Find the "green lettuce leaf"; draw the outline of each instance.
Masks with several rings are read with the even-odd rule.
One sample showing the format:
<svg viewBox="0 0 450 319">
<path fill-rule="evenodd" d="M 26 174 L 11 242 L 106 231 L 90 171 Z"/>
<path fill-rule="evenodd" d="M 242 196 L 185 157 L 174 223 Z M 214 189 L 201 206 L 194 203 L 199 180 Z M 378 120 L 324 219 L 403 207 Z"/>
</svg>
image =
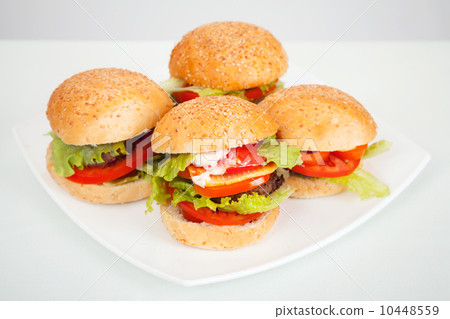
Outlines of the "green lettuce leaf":
<svg viewBox="0 0 450 319">
<path fill-rule="evenodd" d="M 154 156 L 149 159 L 140 166 L 136 168 L 138 170 L 143 172 L 147 175 L 153 176 L 154 174 L 153 175 L 154 170 L 158 167 L 159 163 L 164 159 L 164 155 L 162 154 L 154 154 Z"/>
<path fill-rule="evenodd" d="M 266 195 L 250 194 L 245 194 L 240 197 L 237 201 L 232 201 L 231 198 L 227 197 L 221 199 L 221 203 L 218 208 L 223 211 L 230 212 L 237 212 L 240 214 L 249 214 L 258 212 L 262 212 L 270 210 L 278 206 L 292 194 L 295 191 L 285 184 L 284 185 L 270 195 L 271 196 Z"/>
<path fill-rule="evenodd" d="M 276 85 L 275 91 L 282 89 L 284 86 L 284 82 L 280 81 L 276 82 L 277 81 L 274 81 L 270 83 L 265 85 L 260 86 L 259 88 L 262 90 L 264 96 L 267 93 L 272 86 Z"/>
<path fill-rule="evenodd" d="M 236 212 L 240 214 L 249 214 L 271 210 L 277 206 L 291 195 L 293 191 L 286 184 L 268 196 L 256 194 L 243 194 L 237 201 L 233 201 L 230 197 L 221 198 L 221 203 L 215 203 L 209 198 L 198 194 L 194 189 L 188 180 L 178 177 L 169 182 L 169 186 L 175 188 L 173 195 L 172 203 L 175 207 L 179 202 L 186 201 L 193 203 L 195 208 L 207 207 L 213 210 L 219 210 L 227 212 Z M 166 204 L 170 197 L 167 193 L 167 188 L 163 182 L 163 178 L 155 181 L 154 177 L 153 187 L 153 191 L 157 193 L 151 197 L 147 202 L 148 211 L 151 211 L 151 205 L 154 199 L 161 204 Z"/>
<path fill-rule="evenodd" d="M 392 142 L 385 140 L 381 140 L 377 142 L 370 145 L 366 150 L 363 156 L 363 159 L 367 159 L 376 156 L 389 150 L 390 150 L 391 146 L 392 146 Z"/>
<path fill-rule="evenodd" d="M 166 159 L 161 161 L 153 171 L 153 175 L 164 178 L 164 180 L 169 181 L 173 180 L 177 176 L 180 171 L 184 171 L 188 165 L 192 162 L 195 156 L 194 154 L 179 154 L 177 155 L 172 155 Z"/>
<path fill-rule="evenodd" d="M 258 149 L 258 154 L 266 158 L 266 163 L 270 162 L 274 162 L 278 167 L 291 169 L 293 167 L 297 165 L 301 165 L 302 163 L 300 152 L 300 148 L 296 148 L 291 146 L 288 146 L 286 142 L 278 142 L 275 138 L 271 137 L 264 140 L 260 147 Z"/>
<path fill-rule="evenodd" d="M 192 91 L 196 93 L 201 97 L 205 96 L 220 95 L 224 95 L 228 93 L 227 91 L 220 90 L 220 89 L 202 88 L 196 88 L 198 89 L 193 89 L 189 90 Z"/>
<path fill-rule="evenodd" d="M 186 82 L 182 79 L 172 77 L 167 80 L 160 83 L 159 84 L 167 93 L 171 94 L 175 92 L 191 91 L 196 92 L 199 96 L 222 95 L 229 93 L 228 91 L 224 91 L 219 89 L 206 88 L 199 86 L 185 86 Z"/>
<path fill-rule="evenodd" d="M 79 169 L 83 169 L 85 165 L 90 165 L 104 162 L 101 154 L 109 153 L 113 156 L 124 155 L 128 154 L 125 145 L 124 141 L 109 144 L 91 145 L 85 145 L 81 146 L 65 144 L 53 131 L 48 134 L 53 138 L 51 161 L 54 164 L 53 169 L 57 175 L 64 177 L 69 177 L 75 173 L 72 167 L 76 167 Z"/>
<path fill-rule="evenodd" d="M 191 154 L 176 154 L 168 155 L 167 153 L 168 158 L 164 158 L 164 155 L 160 154 L 153 157 L 152 161 L 148 161 L 141 166 L 136 169 L 144 172 L 149 175 L 160 177 L 167 181 L 171 181 L 177 176 L 180 171 L 184 171 L 188 165 L 192 162 L 195 155 Z"/>
<path fill-rule="evenodd" d="M 369 173 L 360 168 L 356 168 L 356 170 L 351 174 L 346 176 L 330 178 L 326 178 L 329 182 L 342 184 L 346 186 L 348 190 L 355 192 L 360 195 L 360 199 L 365 199 L 373 197 L 384 197 L 389 195 L 390 193 L 388 186 L 387 186 Z"/>
<path fill-rule="evenodd" d="M 284 88 L 284 82 L 282 81 L 278 81 L 277 84 L 277 86 L 273 92 L 279 91 L 280 90 Z"/>
<path fill-rule="evenodd" d="M 146 212 L 149 212 L 153 211 L 152 205 L 153 201 L 155 201 L 160 204 L 167 204 L 170 198 L 170 195 L 167 188 L 167 185 L 164 179 L 160 177 L 156 176 L 154 176 L 146 175 L 146 181 L 152 183 L 152 190 L 150 195 L 146 202 L 147 208 Z"/>
<path fill-rule="evenodd" d="M 167 188 L 167 184 L 166 181 L 171 181 L 176 178 L 177 178 L 178 172 L 185 170 L 187 166 L 191 163 L 195 155 L 191 154 L 180 154 L 176 155 L 172 154 L 169 158 L 164 159 L 164 155 L 160 154 L 153 157 L 153 161 L 148 161 L 138 168 L 137 169 L 146 173 L 146 181 L 152 183 L 152 191 L 150 196 L 147 200 L 147 211 L 149 212 L 153 211 L 151 206 L 154 200 L 161 204 L 166 204 L 170 198 Z"/>
<path fill-rule="evenodd" d="M 159 83 L 159 86 L 168 93 L 170 94 L 174 92 L 179 89 L 183 88 L 185 82 L 183 79 L 171 77 L 169 79 Z"/>
</svg>

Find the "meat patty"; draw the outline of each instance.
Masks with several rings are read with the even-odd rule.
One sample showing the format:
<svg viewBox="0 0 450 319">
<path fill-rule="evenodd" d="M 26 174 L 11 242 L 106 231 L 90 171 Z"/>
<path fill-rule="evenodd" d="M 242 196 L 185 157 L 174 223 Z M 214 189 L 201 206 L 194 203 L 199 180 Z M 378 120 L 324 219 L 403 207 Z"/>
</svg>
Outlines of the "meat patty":
<svg viewBox="0 0 450 319">
<path fill-rule="evenodd" d="M 105 166 L 116 161 L 121 159 L 125 157 L 125 155 L 121 154 L 117 156 L 113 156 L 109 153 L 103 153 L 102 155 L 103 163 L 98 163 L 101 165 Z"/>
<path fill-rule="evenodd" d="M 124 158 L 126 156 L 122 154 L 121 154 L 117 156 L 113 156 L 109 153 L 102 153 L 102 158 L 104 162 L 92 164 L 88 165 L 88 167 L 106 167 Z"/>
<path fill-rule="evenodd" d="M 282 186 L 281 185 L 284 183 L 284 176 L 280 176 L 275 172 L 273 172 L 267 182 L 255 188 L 245 192 L 235 194 L 227 197 L 231 197 L 232 201 L 237 201 L 242 195 L 247 194 L 253 194 L 255 193 L 259 195 L 267 195 L 272 193 Z M 219 198 L 211 198 L 211 200 L 217 203 L 220 203 L 221 199 L 221 197 L 217 197 Z"/>
</svg>

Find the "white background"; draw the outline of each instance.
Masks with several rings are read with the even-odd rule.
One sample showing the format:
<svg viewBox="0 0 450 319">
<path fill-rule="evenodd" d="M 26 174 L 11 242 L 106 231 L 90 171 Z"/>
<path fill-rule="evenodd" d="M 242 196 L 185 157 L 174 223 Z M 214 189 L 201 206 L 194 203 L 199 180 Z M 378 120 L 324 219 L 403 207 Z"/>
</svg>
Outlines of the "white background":
<svg viewBox="0 0 450 319">
<path fill-rule="evenodd" d="M 169 2 L 113 4 L 109 2 L 80 2 L 146 68 L 148 56 L 165 62 L 172 46 L 187 30 L 204 22 L 215 20 L 243 20 L 257 23 L 268 28 L 279 38 L 286 41 L 285 46 L 292 62 L 306 68 L 313 65 L 310 71 L 326 82 L 352 94 L 371 111 L 430 152 L 433 158 L 430 164 L 411 186 L 373 219 L 328 247 L 330 254 L 377 299 L 450 299 L 450 259 L 448 182 L 450 178 L 448 145 L 450 105 L 448 95 L 450 79 L 450 51 L 447 1 L 385 1 L 377 3 L 355 24 L 342 39 L 314 63 L 338 36 L 370 5 L 370 1 L 322 1 L 307 3 L 302 1 L 256 2 L 209 2 L 187 1 L 176 4 Z M 0 219 L 0 299 L 75 299 L 117 258 L 72 223 L 47 195 L 31 174 L 13 140 L 11 129 L 16 123 L 43 113 L 52 90 L 63 80 L 76 72 L 95 67 L 113 66 L 139 70 L 135 63 L 112 42 L 96 42 L 110 38 L 72 1 L 29 1 L 3 2 L 0 9 L 1 38 L 14 40 L 0 42 L 0 83 L 1 93 L 0 140 L 2 144 L 0 198 L 2 204 Z M 273 270 L 249 277 L 219 284 L 190 288 L 178 287 L 150 275 L 120 260 L 84 297 L 88 299 L 217 300 L 242 300 L 297 299 L 316 300 L 367 299 L 364 293 L 324 252 L 318 251 L 306 257 Z M 121 42 L 125 40 L 162 40 L 169 40 L 166 53 L 155 58 L 151 43 Z M 36 40 L 78 40 L 73 42 L 36 41 Z"/>
<path fill-rule="evenodd" d="M 183 1 L 165 0 L 121 0 L 90 0 L 1 0 L 0 5 L 0 38 L 11 39 L 91 40 L 104 40 L 109 38 L 80 8 L 77 2 L 90 13 L 118 40 L 177 40 L 187 31 L 201 24 L 215 21 L 232 20 L 251 22 L 269 29 L 282 41 L 330 41 L 335 39 L 351 22 L 371 5 L 375 3 L 359 22 L 341 39 L 346 41 L 379 40 L 450 40 L 450 0 L 330 0 L 280 0 L 276 1 L 262 0 L 255 1 L 235 0 L 208 1 L 194 0 Z"/>
</svg>

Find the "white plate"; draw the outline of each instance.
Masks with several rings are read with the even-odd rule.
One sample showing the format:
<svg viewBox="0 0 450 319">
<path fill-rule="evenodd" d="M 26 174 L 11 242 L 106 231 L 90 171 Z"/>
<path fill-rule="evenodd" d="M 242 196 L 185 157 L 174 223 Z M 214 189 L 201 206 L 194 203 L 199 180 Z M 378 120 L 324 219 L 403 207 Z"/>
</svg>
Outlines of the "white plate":
<svg viewBox="0 0 450 319">
<path fill-rule="evenodd" d="M 70 196 L 55 183 L 46 170 L 45 153 L 51 138 L 43 134 L 50 131 L 47 120 L 42 117 L 22 123 L 14 128 L 14 132 L 25 157 L 32 171 L 47 192 L 70 218 L 97 241 L 127 261 L 152 274 L 173 282 L 187 286 L 207 284 L 242 277 L 276 267 L 305 255 L 335 240 L 360 225 L 378 212 L 410 184 L 430 160 L 430 155 L 405 137 L 378 119 L 379 129 L 378 139 L 387 139 L 393 143 L 392 149 L 388 152 L 366 161 L 363 167 L 388 185 L 392 195 L 383 199 L 375 198 L 361 201 L 355 193 L 347 192 L 326 198 L 309 200 L 286 200 L 282 205 L 279 218 L 273 228 L 263 240 L 253 245 L 232 251 L 210 251 L 184 246 L 173 239 L 159 220 L 159 209 L 155 206 L 155 212 L 145 215 L 145 201 L 119 205 L 96 205 L 80 201 Z M 297 67 L 291 67 L 284 81 L 288 84 L 293 83 L 302 71 Z M 307 73 L 298 83 L 321 83 L 316 79 Z M 297 220 L 296 224 L 284 211 Z"/>
</svg>

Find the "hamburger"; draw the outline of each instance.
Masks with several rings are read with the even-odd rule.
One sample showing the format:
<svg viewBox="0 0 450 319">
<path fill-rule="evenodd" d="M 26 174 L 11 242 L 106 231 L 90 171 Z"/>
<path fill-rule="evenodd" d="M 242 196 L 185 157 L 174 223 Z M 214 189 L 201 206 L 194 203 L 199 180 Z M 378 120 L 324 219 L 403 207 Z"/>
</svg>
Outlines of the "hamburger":
<svg viewBox="0 0 450 319">
<path fill-rule="evenodd" d="M 241 22 L 216 22 L 203 25 L 187 33 L 172 51 L 169 64 L 171 79 L 161 84 L 164 89 L 179 103 L 201 96 L 218 95 L 230 95 L 237 96 L 250 101 L 254 101 L 283 86 L 278 80 L 287 70 L 287 55 L 281 44 L 269 31 L 252 24 Z"/>
<path fill-rule="evenodd" d="M 285 89 L 270 95 L 257 105 L 261 111 L 270 114 L 279 125 L 277 137 L 287 142 L 293 147 L 299 148 L 301 152 L 302 164 L 294 166 L 289 170 L 290 176 L 287 180 L 288 185 L 297 190 L 290 196 L 296 198 L 311 198 L 335 194 L 339 193 L 347 189 L 358 193 L 363 199 L 375 196 L 382 197 L 389 195 L 389 188 L 369 173 L 362 169 L 362 160 L 389 149 L 390 143 L 386 141 L 381 141 L 368 147 L 368 144 L 376 138 L 377 128 L 375 121 L 369 113 L 359 102 L 349 95 L 337 89 L 323 85 L 300 85 Z"/>
<path fill-rule="evenodd" d="M 148 197 L 151 191 L 151 184 L 144 181 L 145 174 L 135 169 L 153 155 L 151 148 L 151 134 L 156 123 L 173 105 L 173 101 L 158 85 L 141 74 L 122 69 L 104 68 L 86 71 L 75 75 L 64 81 L 51 95 L 46 113 L 52 129 L 51 135 L 53 139 L 47 150 L 47 168 L 52 178 L 63 188 L 76 198 L 99 204 L 110 204 L 130 202 Z"/>
<path fill-rule="evenodd" d="M 198 98 L 182 103 L 168 112 L 155 127 L 155 132 L 152 138 L 153 151 L 164 157 L 142 167 L 152 176 L 153 186 L 152 194 L 147 203 L 150 212 L 154 200 L 160 205 L 161 218 L 170 234 L 176 239 L 186 245 L 209 249 L 232 249 L 251 244 L 261 239 L 271 228 L 275 222 L 279 213 L 279 204 L 293 192 L 285 183 L 285 176 L 277 169 L 279 165 L 288 168 L 298 164 L 299 150 L 277 143 L 274 137 L 278 127 L 271 117 L 258 111 L 255 104 L 233 96 L 209 96 Z M 280 152 L 287 150 L 284 160 L 280 162 Z"/>
</svg>

